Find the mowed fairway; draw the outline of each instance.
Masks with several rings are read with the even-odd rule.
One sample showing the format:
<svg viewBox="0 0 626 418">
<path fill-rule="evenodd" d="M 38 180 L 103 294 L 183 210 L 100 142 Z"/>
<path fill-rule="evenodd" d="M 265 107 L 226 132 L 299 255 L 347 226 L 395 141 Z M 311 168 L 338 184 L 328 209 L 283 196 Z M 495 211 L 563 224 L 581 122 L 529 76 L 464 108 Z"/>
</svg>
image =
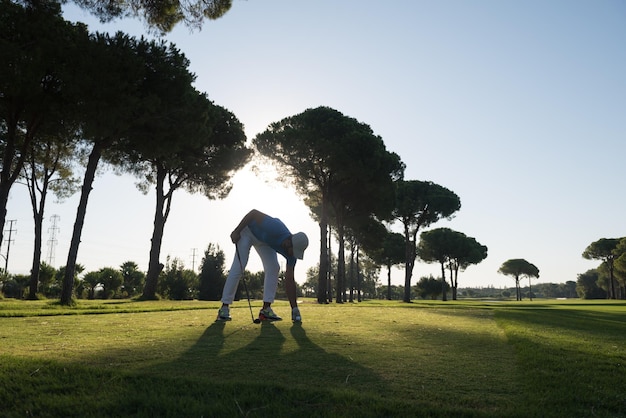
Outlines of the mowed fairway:
<svg viewBox="0 0 626 418">
<path fill-rule="evenodd" d="M 289 321 L 253 325 L 246 301 L 235 302 L 232 322 L 214 323 L 218 302 L 180 302 L 80 301 L 77 308 L 62 308 L 49 301 L 32 302 L 1 300 L 0 305 L 0 416 L 94 416 L 207 417 L 220 416 L 327 417 L 432 416 L 523 417 L 626 416 L 626 305 L 601 301 L 590 304 L 578 302 L 418 302 L 410 304 L 371 300 L 360 304 L 320 305 L 307 299 L 301 306 L 304 323 L 296 326 Z M 276 302 L 275 312 L 288 317 L 288 304 Z M 252 303 L 255 314 L 261 303 Z"/>
</svg>

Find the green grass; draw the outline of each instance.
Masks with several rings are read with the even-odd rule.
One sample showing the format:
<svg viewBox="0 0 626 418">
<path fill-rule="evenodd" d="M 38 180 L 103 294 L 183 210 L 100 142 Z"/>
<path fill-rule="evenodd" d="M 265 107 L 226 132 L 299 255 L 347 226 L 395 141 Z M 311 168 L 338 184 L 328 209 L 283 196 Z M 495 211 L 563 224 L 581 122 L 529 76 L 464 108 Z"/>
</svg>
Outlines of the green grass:
<svg viewBox="0 0 626 418">
<path fill-rule="evenodd" d="M 214 323 L 218 302 L 182 302 L 80 301 L 76 307 L 66 308 L 49 301 L 16 301 L 0 300 L 0 416 L 77 417 L 114 417 L 129 416 L 162 417 L 263 416 L 286 417 L 411 417 L 613 417 L 626 416 L 626 304 L 604 301 L 593 303 L 563 301 L 505 302 L 422 302 L 409 304 L 374 300 L 358 304 L 320 305 L 307 300 L 300 306 L 305 322 L 294 326 L 290 321 L 253 325 L 246 301 L 236 302 L 232 310 L 234 320 L 224 324 Z M 275 311 L 288 317 L 287 303 L 276 302 Z M 255 314 L 261 304 L 254 302 Z"/>
</svg>

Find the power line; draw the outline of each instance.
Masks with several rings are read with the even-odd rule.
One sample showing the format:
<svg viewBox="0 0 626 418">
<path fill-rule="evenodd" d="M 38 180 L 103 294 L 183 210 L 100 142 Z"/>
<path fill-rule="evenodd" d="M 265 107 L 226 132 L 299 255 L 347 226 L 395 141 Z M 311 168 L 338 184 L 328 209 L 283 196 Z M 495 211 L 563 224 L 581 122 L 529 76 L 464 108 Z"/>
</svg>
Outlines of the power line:
<svg viewBox="0 0 626 418">
<path fill-rule="evenodd" d="M 5 260 L 5 273 L 8 273 L 8 265 L 10 249 L 11 242 L 13 242 L 12 235 L 13 232 L 17 232 L 16 228 L 14 231 L 13 226 L 13 224 L 17 222 L 17 220 L 9 220 L 10 226 L 9 230 L 9 234 L 7 242 L 7 250 Z"/>
<path fill-rule="evenodd" d="M 192 251 L 192 271 L 195 271 L 195 262 L 197 248 L 193 248 Z"/>
<path fill-rule="evenodd" d="M 50 237 L 48 241 L 47 240 L 48 246 L 48 265 L 54 267 L 55 259 L 56 248 L 58 240 L 57 239 L 57 232 L 61 229 L 57 225 L 58 221 L 60 220 L 60 216 L 55 214 L 51 216 L 52 226 L 48 230 Z"/>
</svg>

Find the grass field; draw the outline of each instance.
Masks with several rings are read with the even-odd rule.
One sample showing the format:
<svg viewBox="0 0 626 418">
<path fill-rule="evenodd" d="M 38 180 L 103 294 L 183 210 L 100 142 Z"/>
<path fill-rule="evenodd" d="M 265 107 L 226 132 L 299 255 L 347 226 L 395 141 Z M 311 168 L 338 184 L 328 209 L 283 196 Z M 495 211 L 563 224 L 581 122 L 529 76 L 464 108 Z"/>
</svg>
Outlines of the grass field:
<svg viewBox="0 0 626 418">
<path fill-rule="evenodd" d="M 320 305 L 306 299 L 300 306 L 305 323 L 296 326 L 289 321 L 253 325 L 246 301 L 236 302 L 232 310 L 233 322 L 214 323 L 218 302 L 182 302 L 80 301 L 76 308 L 63 308 L 50 301 L 17 301 L 0 299 L 0 416 L 5 417 L 336 417 L 626 417 L 626 303 L 606 301 L 562 301 L 498 302 L 464 301 L 404 303 L 372 300 L 358 304 Z M 284 301 L 273 304 L 277 313 L 288 316 L 288 306 Z M 261 304 L 253 301 L 255 314 Z"/>
</svg>

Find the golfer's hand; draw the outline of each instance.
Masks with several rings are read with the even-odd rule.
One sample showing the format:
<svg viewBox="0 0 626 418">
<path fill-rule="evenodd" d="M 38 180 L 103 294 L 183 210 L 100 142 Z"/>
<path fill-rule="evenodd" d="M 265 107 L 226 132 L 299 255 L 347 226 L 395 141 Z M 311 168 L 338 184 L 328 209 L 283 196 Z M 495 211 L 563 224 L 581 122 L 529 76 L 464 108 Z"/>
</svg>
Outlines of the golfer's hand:
<svg viewBox="0 0 626 418">
<path fill-rule="evenodd" d="M 231 237 L 231 241 L 236 244 L 239 240 L 241 235 L 240 234 L 239 232 L 235 230 L 235 231 L 232 232 L 230 236 Z"/>
</svg>

